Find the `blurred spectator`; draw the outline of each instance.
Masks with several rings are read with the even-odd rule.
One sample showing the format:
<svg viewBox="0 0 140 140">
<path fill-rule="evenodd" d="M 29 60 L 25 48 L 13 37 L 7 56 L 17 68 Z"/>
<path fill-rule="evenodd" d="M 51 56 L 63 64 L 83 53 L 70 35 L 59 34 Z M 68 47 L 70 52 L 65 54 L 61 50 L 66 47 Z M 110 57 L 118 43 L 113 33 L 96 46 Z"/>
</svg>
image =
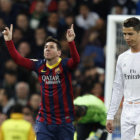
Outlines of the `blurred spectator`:
<svg viewBox="0 0 140 140">
<path fill-rule="evenodd" d="M 44 0 L 45 1 L 45 8 L 47 12 L 54 12 L 54 11 L 57 11 L 57 0 Z M 30 6 L 30 10 L 29 10 L 31 14 L 32 14 L 34 11 L 35 10 L 36 4 L 38 0 L 33 0 Z M 42 0 L 43 1 L 43 0 Z"/>
<path fill-rule="evenodd" d="M 103 91 L 103 87 L 101 83 L 98 82 L 94 84 L 92 90 L 91 88 L 91 92 L 90 93 L 99 98 L 104 102 L 104 98 L 103 94 L 104 92 Z"/>
<path fill-rule="evenodd" d="M 98 79 L 99 83 L 102 83 L 100 84 L 104 85 L 105 79 L 105 72 L 103 68 L 98 68 L 97 66 L 96 70 L 97 68 L 98 77 L 99 75 Z"/>
<path fill-rule="evenodd" d="M 23 41 L 19 43 L 18 47 L 17 51 L 18 49 L 18 51 L 21 55 L 22 56 L 27 58 L 31 57 L 31 49 L 30 45 L 27 41 Z"/>
<path fill-rule="evenodd" d="M 41 101 L 41 96 L 38 94 L 32 94 L 30 98 L 29 103 L 31 107 L 31 109 L 32 107 L 34 122 L 36 118 L 39 110 L 39 108 Z"/>
<path fill-rule="evenodd" d="M 14 95 L 14 87 L 17 82 L 17 76 L 16 71 L 8 69 L 6 70 L 5 70 L 3 82 L 2 81 L 1 86 L 5 88 L 7 91 L 7 93 L 9 97 L 13 97 Z"/>
<path fill-rule="evenodd" d="M 57 11 L 58 3 L 57 5 L 57 0 L 45 0 L 46 6 L 48 12 L 52 12 Z"/>
<path fill-rule="evenodd" d="M 99 15 L 97 13 L 93 12 L 91 12 L 88 6 L 88 5 L 85 4 L 81 4 L 79 10 L 79 14 L 76 18 L 76 22 L 79 27 L 81 27 L 86 30 L 96 25 L 97 20 L 99 19 Z"/>
<path fill-rule="evenodd" d="M 28 13 L 29 11 L 30 4 L 30 0 L 12 0 L 14 1 L 14 5 L 17 6 L 15 7 L 19 9 L 19 12 L 24 12 Z"/>
<path fill-rule="evenodd" d="M 63 25 L 65 24 L 65 17 L 66 15 L 69 11 L 69 6 L 67 1 L 65 0 L 60 0 L 58 3 L 58 11 L 57 11 L 59 18 L 59 23 Z"/>
<path fill-rule="evenodd" d="M 31 123 L 34 128 L 35 121 L 33 117 L 33 113 L 34 113 L 30 106 L 29 105 L 25 105 L 27 106 L 24 106 L 22 112 L 24 117 L 24 121 L 25 120 Z"/>
<path fill-rule="evenodd" d="M 99 14 L 100 17 L 105 20 L 107 19 L 107 16 L 109 12 L 111 7 L 110 2 L 111 4 L 111 0 L 89 0 L 89 5 L 91 10 Z"/>
<path fill-rule="evenodd" d="M 121 5 L 123 8 L 123 13 L 126 14 L 130 15 L 128 14 L 132 15 L 136 13 L 136 4 L 137 0 L 113 0 L 111 1 L 113 6 L 116 5 Z"/>
<path fill-rule="evenodd" d="M 63 38 L 60 42 L 61 45 L 62 55 L 63 58 L 69 57 L 69 47 L 68 42 L 64 39 Z"/>
<path fill-rule="evenodd" d="M 61 27 L 63 26 L 61 25 L 60 25 L 58 21 L 59 21 L 59 18 L 57 13 L 55 12 L 53 12 L 49 14 L 48 19 L 48 25 L 46 27 L 47 35 L 49 36 L 53 36 L 54 38 L 61 39 L 64 33 L 65 29 Z"/>
<path fill-rule="evenodd" d="M 10 0 L 1 0 L 0 3 L 0 18 L 1 16 L 7 26 L 11 26 L 9 25 L 13 23 L 14 25 L 15 21 L 15 18 L 18 12 L 18 9 L 15 8 L 12 1 Z"/>
<path fill-rule="evenodd" d="M 77 15 L 78 13 L 78 3 L 80 3 L 80 1 L 74 0 L 67 0 L 69 5 L 70 11 L 74 13 L 74 15 Z"/>
<path fill-rule="evenodd" d="M 83 74 L 84 78 L 81 82 L 82 90 L 81 95 L 85 93 L 90 92 L 91 89 L 94 83 L 96 83 L 98 80 L 98 76 L 96 67 L 89 67 L 85 68 L 85 69 Z"/>
<path fill-rule="evenodd" d="M 25 39 L 30 41 L 31 37 L 32 39 L 33 30 L 31 30 L 29 26 L 29 22 L 28 15 L 24 13 L 21 13 L 17 15 L 16 20 L 16 26 L 22 30 L 23 34 Z"/>
<path fill-rule="evenodd" d="M 3 114 L 5 114 L 9 116 L 9 113 L 11 108 L 14 104 L 15 103 L 11 100 L 6 92 L 7 91 L 3 88 L 1 88 L 0 91 L 0 105 L 2 108 L 2 112 L 4 118 L 4 116 L 7 117 Z"/>
<path fill-rule="evenodd" d="M 23 38 L 23 34 L 21 29 L 19 28 L 15 28 L 13 34 L 13 39 L 16 49 L 19 43 Z"/>
<path fill-rule="evenodd" d="M 30 23 L 30 27 L 33 29 L 35 29 L 42 25 L 43 25 L 43 23 L 46 19 L 45 6 L 45 2 L 41 0 L 38 0 L 36 3 L 35 8 L 32 14 L 31 13 Z"/>
<path fill-rule="evenodd" d="M 41 59 L 43 59 L 44 58 L 43 53 L 45 41 L 47 37 L 47 35 L 44 28 L 40 27 L 42 28 L 37 28 L 35 31 L 35 41 L 34 41 L 32 49 L 34 54 L 34 58 Z"/>
<path fill-rule="evenodd" d="M 34 83 L 35 88 L 35 92 L 39 94 L 41 93 L 40 90 L 40 84 L 38 80 L 37 80 L 35 84 Z"/>
<path fill-rule="evenodd" d="M 0 17 L 0 27 L 1 27 L 5 24 L 3 18 Z M 2 34 L 1 33 L 1 35 L 2 35 Z"/>
<path fill-rule="evenodd" d="M 15 97 L 11 99 L 13 100 L 15 104 L 17 103 L 23 105 L 23 106 L 27 105 L 29 96 L 30 88 L 28 83 L 24 82 L 18 82 L 15 87 Z"/>
<path fill-rule="evenodd" d="M 95 132 L 95 137 L 91 139 L 106 140 L 107 136 L 107 133 L 105 128 L 106 120 L 106 109 L 104 103 L 96 97 L 90 94 L 85 94 L 87 95 L 77 97 L 74 101 L 75 111 L 75 118 L 77 123 L 76 127 L 77 133 L 77 140 L 84 140 L 89 137 L 90 132 Z M 98 133 L 98 135 L 100 131 L 100 135 L 97 136 L 96 134 Z"/>
<path fill-rule="evenodd" d="M 118 15 L 123 15 L 124 14 L 123 7 L 122 6 L 118 4 L 118 5 L 113 6 L 111 10 L 111 14 Z"/>
<path fill-rule="evenodd" d="M 86 46 L 86 45 L 90 44 L 101 47 L 103 48 L 106 44 L 106 25 L 104 20 L 100 18 L 97 22 L 97 25 L 91 28 L 86 31 L 83 37 L 83 41 L 82 39 L 80 46 L 82 47 L 82 51 Z"/>
<path fill-rule="evenodd" d="M 24 120 L 23 117 L 22 110 L 22 106 L 18 104 L 14 105 L 11 111 L 10 119 L 4 121 L 2 125 L 1 124 L 0 135 L 0 140 L 14 139 L 19 139 L 30 140 L 34 140 L 35 138 L 35 133 L 30 123 Z"/>
<path fill-rule="evenodd" d="M 5 72 L 8 71 L 12 71 L 16 73 L 17 71 L 17 67 L 18 67 L 16 63 L 11 59 L 10 59 L 6 61 L 5 64 L 4 68 Z"/>
<path fill-rule="evenodd" d="M 95 65 L 95 66 L 102 67 L 102 69 L 105 65 L 104 52 L 104 51 L 101 47 L 95 46 L 88 44 L 90 45 L 87 45 L 84 51 L 83 56 L 83 57 L 88 56 L 90 56 L 90 60 L 91 59 L 94 61 Z"/>
</svg>

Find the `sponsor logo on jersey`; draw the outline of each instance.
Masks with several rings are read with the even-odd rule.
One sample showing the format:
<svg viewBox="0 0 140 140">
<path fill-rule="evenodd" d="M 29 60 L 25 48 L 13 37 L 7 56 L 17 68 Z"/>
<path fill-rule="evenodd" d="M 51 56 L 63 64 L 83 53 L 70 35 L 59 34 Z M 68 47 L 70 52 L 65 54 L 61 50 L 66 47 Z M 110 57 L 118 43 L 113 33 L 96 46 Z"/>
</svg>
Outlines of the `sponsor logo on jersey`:
<svg viewBox="0 0 140 140">
<path fill-rule="evenodd" d="M 131 74 L 131 75 L 124 74 L 124 76 L 126 80 L 135 79 L 140 79 L 140 74 L 134 75 Z"/>
<path fill-rule="evenodd" d="M 59 84 L 60 82 L 60 80 L 59 75 L 51 76 L 52 75 L 45 76 L 47 75 L 42 75 L 42 79 L 45 83 L 46 84 Z"/>
<path fill-rule="evenodd" d="M 129 72 L 131 74 L 124 74 L 125 79 L 127 80 L 136 79 L 140 79 L 140 74 L 137 74 L 137 71 L 134 69 L 130 69 Z"/>
</svg>

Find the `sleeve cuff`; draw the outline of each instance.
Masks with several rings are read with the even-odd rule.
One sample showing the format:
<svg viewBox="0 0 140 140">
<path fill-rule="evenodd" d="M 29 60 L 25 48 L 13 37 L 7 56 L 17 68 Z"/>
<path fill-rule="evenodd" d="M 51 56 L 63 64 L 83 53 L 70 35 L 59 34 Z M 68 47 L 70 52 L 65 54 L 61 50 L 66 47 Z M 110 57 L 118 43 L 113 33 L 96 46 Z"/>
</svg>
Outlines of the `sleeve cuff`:
<svg viewBox="0 0 140 140">
<path fill-rule="evenodd" d="M 11 41 L 5 41 L 6 45 L 9 46 L 12 44 L 13 44 L 13 40 L 9 40 Z"/>
<path fill-rule="evenodd" d="M 107 115 L 107 120 L 114 120 L 114 116 L 111 115 Z"/>
<path fill-rule="evenodd" d="M 71 46 L 75 45 L 75 41 L 71 41 L 73 42 L 69 42 L 67 43 Z"/>
</svg>

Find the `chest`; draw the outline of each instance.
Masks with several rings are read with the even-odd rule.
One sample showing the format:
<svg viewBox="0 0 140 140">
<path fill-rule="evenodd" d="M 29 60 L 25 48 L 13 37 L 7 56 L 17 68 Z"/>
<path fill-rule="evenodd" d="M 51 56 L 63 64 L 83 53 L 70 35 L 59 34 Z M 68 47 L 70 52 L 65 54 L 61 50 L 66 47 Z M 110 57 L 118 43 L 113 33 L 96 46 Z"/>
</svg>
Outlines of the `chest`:
<svg viewBox="0 0 140 140">
<path fill-rule="evenodd" d="M 45 67 L 39 70 L 39 79 L 42 84 L 42 82 L 48 85 L 56 84 L 60 84 L 62 80 L 63 81 L 64 80 L 66 73 L 66 71 L 61 67 L 62 68 L 58 67 L 55 68 L 51 69 L 50 69 L 46 67 Z"/>
<path fill-rule="evenodd" d="M 123 62 L 122 60 L 121 66 L 123 74 L 136 75 L 140 74 L 140 55 L 135 55 L 137 56 L 132 55 L 134 56 L 128 56 L 124 57 Z"/>
</svg>

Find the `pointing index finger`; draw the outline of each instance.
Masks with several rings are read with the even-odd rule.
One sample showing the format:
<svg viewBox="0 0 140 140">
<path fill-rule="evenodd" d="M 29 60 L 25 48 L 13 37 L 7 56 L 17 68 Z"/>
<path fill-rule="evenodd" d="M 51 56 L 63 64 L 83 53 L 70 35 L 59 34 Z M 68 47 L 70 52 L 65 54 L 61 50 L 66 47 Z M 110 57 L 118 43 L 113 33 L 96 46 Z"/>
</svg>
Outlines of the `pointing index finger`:
<svg viewBox="0 0 140 140">
<path fill-rule="evenodd" d="M 73 26 L 75 25 L 72 24 L 70 29 L 72 29 L 73 31 Z"/>
<path fill-rule="evenodd" d="M 14 31 L 13 30 L 13 24 L 11 24 L 10 27 L 10 32 Z"/>
</svg>

